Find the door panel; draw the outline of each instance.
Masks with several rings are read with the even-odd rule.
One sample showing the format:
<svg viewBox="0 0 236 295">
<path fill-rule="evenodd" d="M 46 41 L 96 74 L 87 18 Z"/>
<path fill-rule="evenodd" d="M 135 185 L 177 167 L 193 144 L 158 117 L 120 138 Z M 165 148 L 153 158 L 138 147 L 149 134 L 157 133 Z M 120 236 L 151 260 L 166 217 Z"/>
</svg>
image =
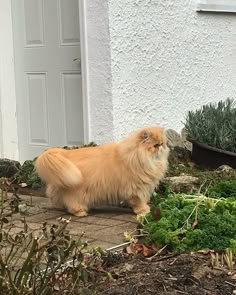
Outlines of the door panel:
<svg viewBox="0 0 236 295">
<path fill-rule="evenodd" d="M 49 144 L 48 128 L 47 105 L 47 95 L 46 82 L 47 80 L 46 73 L 27 73 L 28 83 L 28 110 L 29 116 L 30 138 L 30 144 L 44 145 L 44 146 Z M 41 124 L 38 123 L 40 117 Z M 34 115 L 37 114 L 37 116 Z"/>
<path fill-rule="evenodd" d="M 79 21 L 78 4 L 78 0 L 77 2 L 75 1 L 61 0 L 59 1 L 60 21 L 60 29 L 61 45 L 79 45 L 80 40 L 79 31 Z M 73 19 L 73 21 L 70 20 Z"/>
</svg>

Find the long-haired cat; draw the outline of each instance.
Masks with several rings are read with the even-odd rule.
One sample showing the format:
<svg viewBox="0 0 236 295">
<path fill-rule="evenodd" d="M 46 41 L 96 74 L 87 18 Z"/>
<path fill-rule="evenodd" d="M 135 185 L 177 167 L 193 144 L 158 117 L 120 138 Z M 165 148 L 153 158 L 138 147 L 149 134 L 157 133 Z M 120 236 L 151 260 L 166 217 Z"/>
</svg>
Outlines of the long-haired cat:
<svg viewBox="0 0 236 295">
<path fill-rule="evenodd" d="M 127 201 L 133 209 L 136 214 L 148 213 L 150 210 L 149 203 L 151 195 L 159 181 L 163 178 L 168 166 L 168 161 L 169 149 L 166 144 L 165 132 L 163 128 L 156 127 L 139 130 L 133 133 L 127 138 L 120 142 L 93 147 L 68 150 L 57 148 L 51 148 L 38 157 L 36 164 L 36 169 L 39 176 L 47 183 L 47 195 L 50 199 L 53 206 L 67 209 L 71 213 L 77 216 L 86 216 L 89 209 L 97 204 L 106 203 L 117 203 L 121 201 Z"/>
</svg>

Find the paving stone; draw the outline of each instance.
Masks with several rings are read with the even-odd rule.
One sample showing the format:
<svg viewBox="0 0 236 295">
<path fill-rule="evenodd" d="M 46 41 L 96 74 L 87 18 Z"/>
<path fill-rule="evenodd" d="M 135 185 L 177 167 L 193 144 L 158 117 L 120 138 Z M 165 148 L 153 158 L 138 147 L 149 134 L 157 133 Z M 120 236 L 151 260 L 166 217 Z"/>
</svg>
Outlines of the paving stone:
<svg viewBox="0 0 236 295">
<path fill-rule="evenodd" d="M 88 246 L 89 249 L 91 249 L 95 247 L 99 247 L 103 249 L 104 250 L 105 250 L 113 246 L 117 246 L 116 245 L 115 243 L 108 242 L 97 240 L 90 242 Z"/>
<path fill-rule="evenodd" d="M 80 234 L 84 233 L 84 235 L 90 239 L 95 239 L 95 235 L 102 230 L 106 229 L 106 227 L 101 225 L 93 225 L 75 222 L 72 222 L 68 224 L 67 229 L 69 230 L 70 234 L 75 235 L 82 235 Z"/>
<path fill-rule="evenodd" d="M 77 217 L 69 214 L 64 210 L 59 210 L 51 208 L 47 198 L 40 196 L 21 195 L 22 201 L 34 205 L 28 209 L 27 213 L 30 215 L 25 217 L 28 225 L 35 235 L 40 234 L 43 222 L 46 222 L 50 225 L 59 223 L 55 220 L 60 217 L 72 220 L 67 227 L 67 229 L 72 237 L 72 238 L 77 239 L 84 233 L 82 240 L 88 241 L 90 245 L 89 247 L 98 246 L 104 249 L 123 243 L 125 231 L 132 231 L 136 229 L 137 223 L 136 216 L 130 208 L 113 206 L 105 206 L 94 209 L 85 217 Z M 24 226 L 22 222 L 24 216 L 14 213 L 13 222 L 15 226 L 12 230 L 16 233 L 20 233 Z"/>
<path fill-rule="evenodd" d="M 128 222 L 132 222 L 136 224 L 138 223 L 137 220 L 137 218 L 135 214 L 120 214 L 122 215 L 117 215 L 110 218 L 112 219 L 122 221 Z"/>
<path fill-rule="evenodd" d="M 36 205 L 36 204 L 38 205 L 42 205 L 42 204 L 47 206 L 49 205 L 49 201 L 48 198 L 40 196 L 26 195 L 19 195 L 20 199 L 30 203 L 32 203 Z"/>
<path fill-rule="evenodd" d="M 29 227 L 27 233 L 28 234 L 30 235 L 32 233 L 33 236 L 40 236 L 42 233 L 41 225 L 39 224 L 30 224 L 30 225 L 28 224 Z M 8 232 L 13 235 L 18 234 L 23 231 L 24 231 L 24 226 L 20 224 L 15 226 Z"/>
<path fill-rule="evenodd" d="M 15 219 L 11 221 L 12 225 L 16 226 L 17 227 L 22 227 L 23 223 L 22 220 L 23 222 L 23 218 L 18 218 L 20 219 Z M 10 223 L 9 226 L 11 226 Z"/>
<path fill-rule="evenodd" d="M 47 211 L 42 213 L 33 215 L 25 218 L 29 222 L 35 222 L 33 223 L 40 222 L 38 223 L 43 222 L 49 220 L 53 220 L 55 222 L 56 219 L 60 217 L 64 217 L 65 213 L 64 211 L 56 210 L 47 210 Z"/>
<path fill-rule="evenodd" d="M 132 222 L 127 222 L 125 223 L 124 223 L 120 225 L 118 225 L 112 228 L 114 232 L 118 233 L 116 234 L 121 234 L 123 235 L 125 231 L 127 231 L 132 232 L 136 230 L 137 226 L 138 225 Z"/>
<path fill-rule="evenodd" d="M 103 218 L 95 216 L 91 216 L 91 215 L 84 217 L 78 217 L 67 215 L 66 215 L 63 217 L 69 219 L 70 217 L 73 222 L 77 222 L 81 223 L 90 224 L 107 226 L 113 226 L 121 224 L 127 221 L 125 220 L 119 219 Z"/>
<path fill-rule="evenodd" d="M 19 234 L 21 232 L 22 232 L 23 229 L 20 227 L 15 227 L 17 226 L 12 227 L 8 226 L 10 227 L 6 226 L 4 229 L 10 234 L 12 235 Z"/>
<path fill-rule="evenodd" d="M 29 231 L 41 230 L 42 228 L 42 224 L 38 223 L 28 223 L 27 221 L 27 226 L 28 224 Z M 22 223 L 17 223 L 17 225 L 14 221 L 14 223 L 16 226 L 16 227 L 20 228 L 24 228 L 24 224 Z"/>
<path fill-rule="evenodd" d="M 97 240 L 99 240 L 113 244 L 115 244 L 117 245 L 124 242 L 124 232 L 129 231 L 135 231 L 136 227 L 137 226 L 133 223 L 126 223 L 119 225 L 103 229 L 93 233 L 93 236 L 87 233 L 87 236 L 92 237 Z"/>
<path fill-rule="evenodd" d="M 33 206 L 31 207 L 27 207 L 26 209 L 26 213 L 25 215 L 18 213 L 14 214 L 11 219 L 14 220 L 19 220 L 25 217 L 26 218 L 28 219 L 26 220 L 30 220 L 31 216 L 35 216 L 43 213 L 47 213 L 49 210 L 50 209 L 40 207 L 38 206 Z M 63 213 L 65 214 L 64 211 Z"/>
<path fill-rule="evenodd" d="M 89 224 L 72 221 L 66 227 L 70 234 L 76 236 L 80 235 L 84 232 L 84 236 L 91 238 L 89 239 L 94 239 L 93 236 L 95 233 L 108 227 L 101 225 Z M 51 224 L 55 224 L 55 221 L 50 219 L 49 218 L 46 222 L 50 225 Z"/>
<path fill-rule="evenodd" d="M 110 206 L 105 206 L 103 207 L 99 207 L 91 210 L 89 213 L 90 216 L 95 216 L 101 218 L 110 218 L 119 215 L 132 212 L 131 209 L 122 207 Z"/>
<path fill-rule="evenodd" d="M 83 242 L 87 242 L 89 244 L 94 242 L 95 240 L 92 238 L 88 237 L 85 235 L 84 234 L 81 238 L 81 239 Z M 81 236 L 77 234 L 75 235 L 70 234 L 70 235 L 73 240 L 76 240 Z"/>
</svg>

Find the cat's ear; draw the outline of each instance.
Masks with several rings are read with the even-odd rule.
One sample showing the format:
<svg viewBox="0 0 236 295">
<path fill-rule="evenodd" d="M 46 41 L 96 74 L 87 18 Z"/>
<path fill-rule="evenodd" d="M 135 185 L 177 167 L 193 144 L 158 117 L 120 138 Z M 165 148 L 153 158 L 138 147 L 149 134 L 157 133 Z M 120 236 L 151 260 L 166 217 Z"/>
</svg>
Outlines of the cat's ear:
<svg viewBox="0 0 236 295">
<path fill-rule="evenodd" d="M 142 139 L 145 141 L 149 140 L 152 136 L 152 133 L 145 130 L 145 131 L 142 132 Z"/>
</svg>

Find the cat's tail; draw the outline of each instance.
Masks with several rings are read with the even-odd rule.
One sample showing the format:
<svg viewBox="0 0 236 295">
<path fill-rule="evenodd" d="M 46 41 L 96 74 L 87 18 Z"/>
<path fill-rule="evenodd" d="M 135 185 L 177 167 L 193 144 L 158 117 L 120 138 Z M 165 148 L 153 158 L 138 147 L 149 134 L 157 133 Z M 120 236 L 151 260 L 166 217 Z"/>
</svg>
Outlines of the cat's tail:
<svg viewBox="0 0 236 295">
<path fill-rule="evenodd" d="M 80 170 L 76 166 L 76 165 L 67 158 L 67 151 L 63 149 L 56 148 L 52 148 L 45 152 L 37 158 L 35 165 L 37 172 L 41 179 L 47 183 L 57 187 L 74 188 L 80 185 L 82 179 L 82 175 Z"/>
</svg>

